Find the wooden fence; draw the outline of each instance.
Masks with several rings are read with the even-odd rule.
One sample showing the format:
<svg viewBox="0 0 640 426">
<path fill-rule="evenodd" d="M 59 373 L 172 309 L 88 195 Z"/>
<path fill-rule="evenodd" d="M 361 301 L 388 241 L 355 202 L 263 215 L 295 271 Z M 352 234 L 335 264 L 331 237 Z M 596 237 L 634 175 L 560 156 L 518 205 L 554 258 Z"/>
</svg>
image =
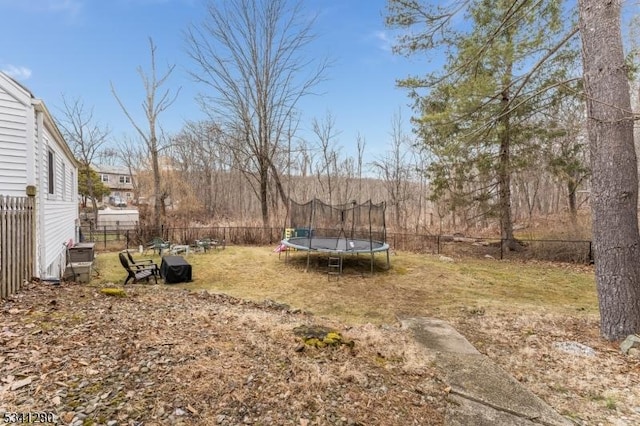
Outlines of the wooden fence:
<svg viewBox="0 0 640 426">
<path fill-rule="evenodd" d="M 35 241 L 34 237 L 35 227 L 35 197 L 13 197 L 0 195 L 0 298 L 6 298 L 20 290 L 23 281 L 31 278 L 34 268 L 34 249 Z"/>
</svg>

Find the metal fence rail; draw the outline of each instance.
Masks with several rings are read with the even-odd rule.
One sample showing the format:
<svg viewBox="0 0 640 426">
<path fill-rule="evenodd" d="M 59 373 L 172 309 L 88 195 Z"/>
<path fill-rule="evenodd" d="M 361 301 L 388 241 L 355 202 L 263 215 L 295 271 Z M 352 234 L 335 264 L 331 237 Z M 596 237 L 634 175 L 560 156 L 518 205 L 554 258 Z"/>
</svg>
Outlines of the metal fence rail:
<svg viewBox="0 0 640 426">
<path fill-rule="evenodd" d="M 465 237 L 446 235 L 425 235 L 406 233 L 387 233 L 386 240 L 392 250 L 439 254 L 449 256 L 490 257 L 498 259 L 531 259 L 588 264 L 592 262 L 592 243 L 587 240 L 518 239 L 518 250 L 504 250 L 501 238 Z M 97 242 L 97 248 L 114 250 L 144 246 L 154 238 L 159 237 L 173 244 L 188 245 L 205 238 L 221 241 L 234 245 L 270 245 L 279 243 L 284 234 L 284 228 L 244 227 L 168 227 L 162 226 L 158 228 L 130 227 L 106 228 L 81 228 L 81 233 L 85 241 Z M 382 239 L 383 235 L 378 233 L 373 239 Z"/>
</svg>

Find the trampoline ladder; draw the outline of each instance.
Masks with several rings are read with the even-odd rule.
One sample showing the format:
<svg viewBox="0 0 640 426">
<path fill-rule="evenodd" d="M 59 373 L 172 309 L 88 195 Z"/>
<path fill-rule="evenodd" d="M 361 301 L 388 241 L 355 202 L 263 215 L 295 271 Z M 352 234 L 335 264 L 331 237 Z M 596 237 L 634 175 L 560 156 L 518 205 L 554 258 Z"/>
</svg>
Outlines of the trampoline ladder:
<svg viewBox="0 0 640 426">
<path fill-rule="evenodd" d="M 342 256 L 330 256 L 328 262 L 328 278 L 330 281 L 332 276 L 338 279 L 342 272 Z"/>
</svg>

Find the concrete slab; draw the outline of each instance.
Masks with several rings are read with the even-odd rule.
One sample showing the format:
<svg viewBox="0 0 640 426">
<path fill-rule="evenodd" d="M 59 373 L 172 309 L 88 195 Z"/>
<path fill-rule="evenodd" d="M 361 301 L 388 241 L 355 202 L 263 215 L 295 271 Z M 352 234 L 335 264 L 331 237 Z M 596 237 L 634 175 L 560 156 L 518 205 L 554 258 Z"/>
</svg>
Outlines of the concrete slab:
<svg viewBox="0 0 640 426">
<path fill-rule="evenodd" d="M 490 408 L 485 405 L 459 396 L 451 395 L 449 398 L 450 405 L 447 409 L 445 420 L 447 425 L 452 426 L 467 426 L 471 425 L 478 426 L 493 426 L 497 425 L 506 426 L 539 426 L 540 424 L 521 417 Z"/>
<path fill-rule="evenodd" d="M 547 404 L 531 392 L 485 356 L 481 354 L 459 333 L 447 322 L 435 319 L 419 317 L 399 318 L 403 328 L 412 330 L 417 342 L 434 353 L 436 366 L 440 370 L 443 381 L 450 387 L 449 406 L 447 410 L 446 425 L 503 425 L 507 426 L 526 425 L 568 426 L 574 424 L 560 415 Z"/>
<path fill-rule="evenodd" d="M 410 318 L 400 318 L 402 328 L 412 330 L 417 341 L 429 349 L 438 352 L 444 352 L 474 354 L 480 354 L 474 346 L 462 335 L 447 322 L 442 320 L 424 317 L 412 317 Z"/>
</svg>

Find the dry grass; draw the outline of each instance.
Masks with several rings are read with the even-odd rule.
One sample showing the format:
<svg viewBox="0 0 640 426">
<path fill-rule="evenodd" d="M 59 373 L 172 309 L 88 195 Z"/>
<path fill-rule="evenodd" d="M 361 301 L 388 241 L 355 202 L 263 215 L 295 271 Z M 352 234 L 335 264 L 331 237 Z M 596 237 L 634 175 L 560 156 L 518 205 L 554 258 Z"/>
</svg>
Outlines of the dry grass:
<svg viewBox="0 0 640 426">
<path fill-rule="evenodd" d="M 377 255 L 375 275 L 369 275 L 369 256 L 346 259 L 344 275 L 337 281 L 327 279 L 327 258 L 312 256 L 310 272 L 305 272 L 306 253 L 292 253 L 287 263 L 268 247 L 229 247 L 223 251 L 190 255 L 186 258 L 193 266 L 194 282 L 175 286 L 192 290 L 205 289 L 259 302 L 270 299 L 333 321 L 337 320 L 349 324 L 396 324 L 398 315 L 430 316 L 448 320 L 480 350 L 564 415 L 572 418 L 579 424 L 639 424 L 640 413 L 640 362 L 622 355 L 616 345 L 600 338 L 598 328 L 599 317 L 593 270 L 590 266 L 540 262 L 502 261 L 466 258 L 448 262 L 432 255 L 401 253 L 391 255 L 391 269 L 385 270 L 386 258 Z M 97 265 L 102 275 L 93 282 L 100 286 L 124 280 L 124 270 L 117 264 L 115 254 L 100 254 Z M 554 343 L 574 341 L 593 347 L 598 355 L 589 359 L 554 350 Z"/>
<path fill-rule="evenodd" d="M 391 256 L 391 268 L 385 271 L 386 259 L 380 255 L 376 256 L 376 272 L 370 276 L 370 257 L 346 258 L 344 273 L 339 280 L 329 280 L 326 273 L 328 259 L 312 255 L 310 272 L 305 272 L 306 254 L 299 252 L 291 254 L 287 263 L 268 247 L 229 247 L 223 251 L 216 251 L 205 254 L 191 254 L 186 258 L 193 266 L 194 282 L 178 286 L 189 289 L 204 289 L 256 301 L 269 299 L 322 316 L 336 317 L 346 322 L 379 324 L 394 322 L 398 314 L 404 314 L 450 318 L 466 310 L 482 309 L 500 312 L 535 311 L 582 315 L 597 315 L 597 301 L 592 268 L 579 266 L 466 259 L 452 263 L 442 262 L 438 256 L 406 253 Z M 122 283 L 126 275 L 114 254 L 99 254 L 97 264 L 100 276 L 92 282 L 97 284 Z"/>
<path fill-rule="evenodd" d="M 193 266 L 193 283 L 170 286 L 128 286 L 127 297 L 116 298 L 103 295 L 97 288 L 118 287 L 126 275 L 115 253 L 100 253 L 96 265 L 99 275 L 90 286 L 67 284 L 57 288 L 35 284 L 0 307 L 0 381 L 0 400 L 12 408 L 47 407 L 54 396 L 60 396 L 58 410 L 70 423 L 76 412 L 97 396 L 109 394 L 104 403 L 98 402 L 93 413 L 123 421 L 144 418 L 145 411 L 154 406 L 150 424 L 165 424 L 177 407 L 187 412 L 188 424 L 214 424 L 220 415 L 226 425 L 246 421 L 281 424 L 285 422 L 318 424 L 427 424 L 442 422 L 442 384 L 423 349 L 413 344 L 410 334 L 398 327 L 397 314 L 428 316 L 447 319 L 482 352 L 565 416 L 573 418 L 577 424 L 640 424 L 640 361 L 623 356 L 615 344 L 600 339 L 593 271 L 591 267 L 552 263 L 461 259 L 449 263 L 436 256 L 401 253 L 391 256 L 391 268 L 384 271 L 385 257 L 377 256 L 376 273 L 369 276 L 368 256 L 348 260 L 343 277 L 331 282 L 326 275 L 327 259 L 313 257 L 311 271 L 305 272 L 306 254 L 294 252 L 287 263 L 268 247 L 229 247 L 223 250 L 186 257 Z M 297 350 L 292 330 L 298 325 L 312 322 L 332 327 L 356 342 L 355 351 Z M 595 357 L 573 355 L 554 349 L 558 342 L 579 342 L 595 349 Z M 88 367 L 101 389 L 60 392 L 61 382 L 73 389 L 83 382 Z M 33 374 L 33 365 L 47 366 L 33 384 L 11 391 L 14 381 Z M 182 291 L 207 289 L 209 293 Z"/>
</svg>

